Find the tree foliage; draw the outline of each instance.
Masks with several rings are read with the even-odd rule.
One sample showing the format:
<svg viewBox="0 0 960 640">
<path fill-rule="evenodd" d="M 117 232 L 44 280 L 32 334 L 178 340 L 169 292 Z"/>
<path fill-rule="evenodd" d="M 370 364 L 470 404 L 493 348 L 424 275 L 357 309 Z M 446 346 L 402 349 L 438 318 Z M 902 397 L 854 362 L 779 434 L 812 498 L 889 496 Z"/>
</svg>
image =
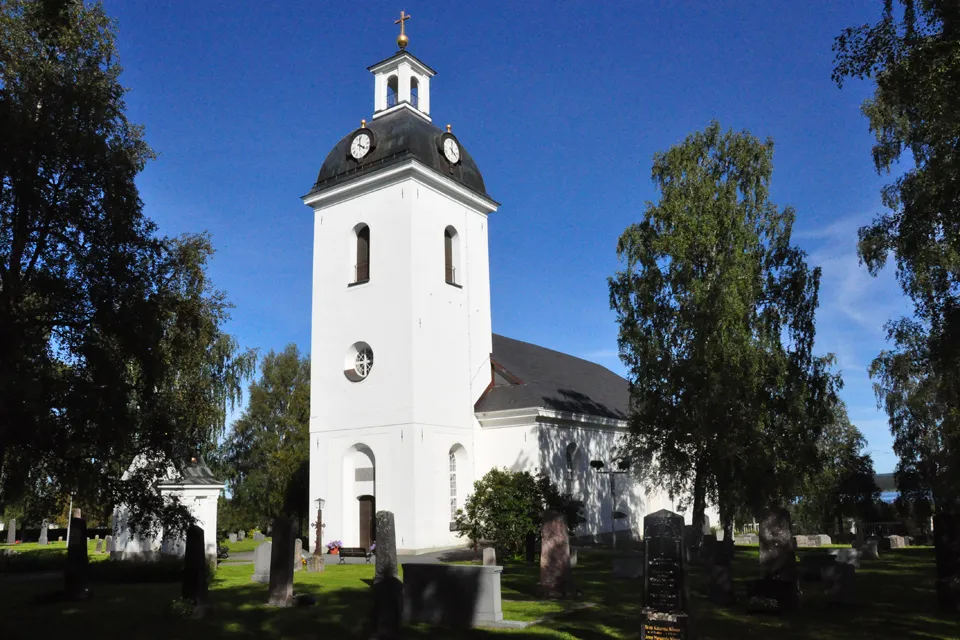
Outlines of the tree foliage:
<svg viewBox="0 0 960 640">
<path fill-rule="evenodd" d="M 841 401 L 835 407 L 834 420 L 827 424 L 819 442 L 820 464 L 815 473 L 802 484 L 799 499 L 794 510 L 794 522 L 822 528 L 824 524 L 837 524 L 837 530 L 843 530 L 843 518 L 855 518 L 861 520 L 869 520 L 873 518 L 880 491 L 875 482 L 872 457 L 862 452 L 867 442 L 857 427 L 850 423 L 845 406 Z"/>
<path fill-rule="evenodd" d="M 547 509 L 556 509 L 565 515 L 570 532 L 583 520 L 582 511 L 583 505 L 567 494 L 561 493 L 555 484 L 543 472 L 538 472 L 535 476 L 526 471 L 512 472 L 506 469 L 493 468 L 482 478 L 474 483 L 474 489 L 463 509 L 458 510 L 455 519 L 460 536 L 476 541 L 492 541 L 499 552 L 508 556 L 522 553 L 527 535 L 539 537 L 542 521 L 542 512 Z"/>
<path fill-rule="evenodd" d="M 807 266 L 804 253 L 790 243 L 794 209 L 780 209 L 768 199 L 772 170 L 773 141 L 762 142 L 748 133 L 725 132 L 716 122 L 654 158 L 652 175 L 661 199 L 647 203 L 643 220 L 625 229 L 616 250 L 624 267 L 609 280 L 611 305 L 618 317 L 620 354 L 631 381 L 631 432 L 622 453 L 633 460 L 634 470 L 680 497 L 693 496 L 694 517 L 701 521 L 707 496 L 719 500 L 722 521 L 729 524 L 737 508 L 745 504 L 755 511 L 793 498 L 808 469 L 816 467 L 818 435 L 830 416 L 840 378 L 829 373 L 830 358 L 817 357 L 812 353 L 820 271 Z"/>
<path fill-rule="evenodd" d="M 889 173 L 905 155 L 911 165 L 881 191 L 885 210 L 859 232 L 859 255 L 874 276 L 883 268 L 890 254 L 895 259 L 897 280 L 914 305 L 914 318 L 891 321 L 887 332 L 894 349 L 881 353 L 870 368 L 880 404 L 888 411 L 900 461 L 897 470 L 898 486 L 905 483 L 934 495 L 938 509 L 960 510 L 960 180 L 960 39 L 960 6 L 954 0 L 885 0 L 879 22 L 845 29 L 834 42 L 836 57 L 833 77 L 840 87 L 849 78 L 873 79 L 874 93 L 861 107 L 876 138 L 872 156 L 878 173 Z"/>
<path fill-rule="evenodd" d="M 137 523 L 159 514 L 184 513 L 164 507 L 152 485 L 170 460 L 177 465 L 202 452 L 224 426 L 226 402 L 238 399 L 241 378 L 251 365 L 252 353 L 240 353 L 233 339 L 221 330 L 230 306 L 205 276 L 212 250 L 208 236 L 159 237 L 153 223 L 144 216 L 134 178 L 153 155 L 144 140 L 142 127 L 127 121 L 116 55 L 114 27 L 101 6 L 63 0 L 8 0 L 0 4 L 0 336 L 0 505 L 31 499 L 37 511 L 54 512 L 65 494 L 105 509 L 121 501 L 133 506 Z M 121 478 L 137 455 L 148 461 L 122 482 Z"/>
<path fill-rule="evenodd" d="M 249 385 L 247 408 L 234 424 L 223 446 L 222 461 L 231 485 L 233 509 L 244 515 L 245 521 L 266 528 L 274 518 L 281 515 L 306 517 L 308 513 L 310 387 L 310 360 L 300 354 L 295 344 L 290 344 L 280 353 L 270 351 L 262 360 L 259 378 Z"/>
</svg>

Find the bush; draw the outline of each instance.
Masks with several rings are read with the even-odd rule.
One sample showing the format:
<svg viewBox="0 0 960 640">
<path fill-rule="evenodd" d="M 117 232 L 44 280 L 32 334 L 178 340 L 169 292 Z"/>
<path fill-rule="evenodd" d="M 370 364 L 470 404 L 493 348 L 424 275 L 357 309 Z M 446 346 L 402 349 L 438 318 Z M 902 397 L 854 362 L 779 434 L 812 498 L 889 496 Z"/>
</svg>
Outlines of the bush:
<svg viewBox="0 0 960 640">
<path fill-rule="evenodd" d="M 476 541 L 484 540 L 492 542 L 505 557 L 519 555 L 523 550 L 526 537 L 530 534 L 540 537 L 541 515 L 545 509 L 557 509 L 566 515 L 568 527 L 571 531 L 582 521 L 582 503 L 573 499 L 570 495 L 561 493 L 545 474 L 539 472 L 536 477 L 527 472 L 512 472 L 506 469 L 494 468 L 474 484 L 474 492 L 467 501 L 464 510 L 458 510 L 455 520 L 460 536 Z"/>
</svg>

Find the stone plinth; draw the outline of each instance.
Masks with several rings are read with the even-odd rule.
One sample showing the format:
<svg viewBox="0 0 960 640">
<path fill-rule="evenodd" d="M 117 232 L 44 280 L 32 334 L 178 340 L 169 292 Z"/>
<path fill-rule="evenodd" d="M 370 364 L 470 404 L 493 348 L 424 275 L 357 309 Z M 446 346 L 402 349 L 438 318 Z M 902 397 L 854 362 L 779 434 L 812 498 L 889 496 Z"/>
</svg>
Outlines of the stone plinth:
<svg viewBox="0 0 960 640">
<path fill-rule="evenodd" d="M 499 622 L 503 620 L 501 601 L 501 566 L 490 565 L 403 564 L 404 620 L 413 623 L 425 623 L 455 628 L 463 628 L 485 623 Z"/>
</svg>

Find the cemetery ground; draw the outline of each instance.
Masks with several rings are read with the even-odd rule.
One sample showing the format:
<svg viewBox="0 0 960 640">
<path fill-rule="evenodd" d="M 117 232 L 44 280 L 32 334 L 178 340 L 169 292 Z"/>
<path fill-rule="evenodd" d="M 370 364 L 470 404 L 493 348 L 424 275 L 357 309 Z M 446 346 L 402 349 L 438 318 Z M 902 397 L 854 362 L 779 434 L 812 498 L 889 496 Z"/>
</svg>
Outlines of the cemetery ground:
<svg viewBox="0 0 960 640">
<path fill-rule="evenodd" d="M 183 618 L 174 605 L 181 591 L 178 580 L 136 584 L 99 580 L 91 582 L 92 600 L 69 603 L 39 603 L 37 597 L 61 587 L 60 575 L 34 576 L 0 572 L 0 619 L 4 638 L 42 637 L 70 629 L 72 636 L 110 638 L 369 638 L 374 565 L 363 564 L 336 565 L 337 556 L 328 556 L 325 573 L 295 573 L 294 592 L 314 595 L 315 606 L 274 610 L 266 605 L 267 586 L 250 582 L 254 566 L 221 564 L 211 585 L 212 614 L 202 619 Z M 821 583 L 802 583 L 804 597 L 801 611 L 789 615 L 747 614 L 743 597 L 746 580 L 760 576 L 757 547 L 738 547 L 733 569 L 741 602 L 730 609 L 716 607 L 706 599 L 706 572 L 700 565 L 690 568 L 691 613 L 700 640 L 757 640 L 780 639 L 829 640 L 892 637 L 901 639 L 954 640 L 960 637 L 960 619 L 937 614 L 933 589 L 933 549 L 913 548 L 883 552 L 880 560 L 863 562 L 856 573 L 856 603 L 843 605 L 829 603 Z M 538 599 L 539 567 L 507 562 L 502 577 L 503 609 L 506 620 L 543 621 L 524 630 L 438 630 L 423 626 L 406 628 L 404 638 L 581 638 L 589 640 L 638 637 L 642 582 L 611 577 L 612 553 L 601 549 L 583 549 L 572 575 L 584 597 L 578 601 L 546 601 Z M 31 549 L 26 545 L 17 545 L 24 554 L 57 554 L 57 549 Z M 90 560 L 102 563 L 106 554 L 95 554 L 91 547 Z M 826 550 L 800 550 L 800 556 Z"/>
</svg>

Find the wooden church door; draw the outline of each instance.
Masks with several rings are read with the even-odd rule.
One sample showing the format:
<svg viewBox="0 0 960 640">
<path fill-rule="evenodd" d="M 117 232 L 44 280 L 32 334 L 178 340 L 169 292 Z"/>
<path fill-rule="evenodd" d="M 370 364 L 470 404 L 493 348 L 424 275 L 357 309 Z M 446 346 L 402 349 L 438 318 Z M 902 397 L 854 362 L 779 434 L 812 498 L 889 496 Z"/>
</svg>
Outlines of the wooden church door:
<svg viewBox="0 0 960 640">
<path fill-rule="evenodd" d="M 375 531 L 375 497 L 370 495 L 367 495 L 358 497 L 359 503 L 359 520 L 360 546 L 364 548 L 369 548 L 376 538 Z"/>
</svg>

